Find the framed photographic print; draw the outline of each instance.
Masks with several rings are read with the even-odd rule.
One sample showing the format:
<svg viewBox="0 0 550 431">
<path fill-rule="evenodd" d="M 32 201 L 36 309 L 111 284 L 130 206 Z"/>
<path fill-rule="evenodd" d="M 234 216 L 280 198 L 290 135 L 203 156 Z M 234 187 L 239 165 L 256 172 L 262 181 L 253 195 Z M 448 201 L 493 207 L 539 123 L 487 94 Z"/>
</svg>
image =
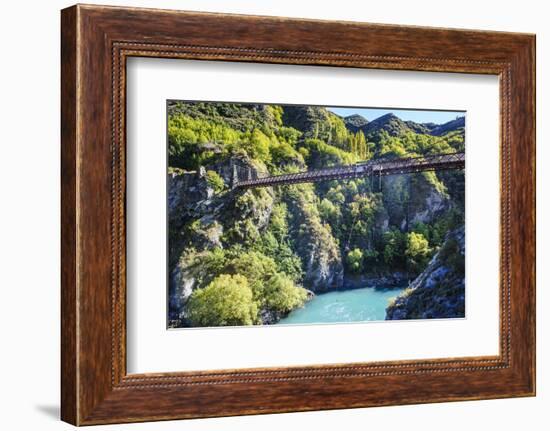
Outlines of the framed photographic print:
<svg viewBox="0 0 550 431">
<path fill-rule="evenodd" d="M 62 420 L 80 425 L 526 396 L 535 394 L 535 248 L 534 35 L 80 5 L 62 10 Z"/>
</svg>

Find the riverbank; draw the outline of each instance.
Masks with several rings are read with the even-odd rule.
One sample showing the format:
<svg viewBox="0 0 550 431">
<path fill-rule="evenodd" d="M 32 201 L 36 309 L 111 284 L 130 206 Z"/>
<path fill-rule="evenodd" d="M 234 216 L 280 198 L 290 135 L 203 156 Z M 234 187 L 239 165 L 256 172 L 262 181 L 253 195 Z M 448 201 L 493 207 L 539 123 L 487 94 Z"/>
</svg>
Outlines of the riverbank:
<svg viewBox="0 0 550 431">
<path fill-rule="evenodd" d="M 389 274 L 379 275 L 345 275 L 344 277 L 342 290 L 348 290 L 369 287 L 380 287 L 384 286 L 389 287 L 395 287 L 407 285 L 412 278 L 407 277 L 407 274 L 402 272 L 387 273 Z"/>
</svg>

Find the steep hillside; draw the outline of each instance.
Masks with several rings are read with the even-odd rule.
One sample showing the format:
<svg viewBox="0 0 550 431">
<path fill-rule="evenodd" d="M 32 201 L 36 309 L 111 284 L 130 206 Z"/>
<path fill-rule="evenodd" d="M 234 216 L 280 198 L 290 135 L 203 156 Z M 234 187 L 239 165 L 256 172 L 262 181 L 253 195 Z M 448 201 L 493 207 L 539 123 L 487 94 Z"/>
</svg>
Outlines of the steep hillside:
<svg viewBox="0 0 550 431">
<path fill-rule="evenodd" d="M 386 320 L 439 318 L 459 318 L 465 316 L 464 297 L 464 281 L 465 233 L 463 227 L 448 234 L 441 248 L 433 257 L 427 267 L 411 284 L 404 294 L 398 297 L 387 307 L 386 314 Z"/>
<path fill-rule="evenodd" d="M 355 163 L 375 158 L 402 157 L 458 151 L 464 144 L 463 133 L 449 125 L 441 136 L 433 136 L 425 131 L 443 130 L 443 126 L 406 122 L 391 113 L 370 122 L 358 115 L 342 118 L 322 107 L 213 103 L 168 102 L 168 142 L 169 164 L 168 182 L 170 327 L 274 323 L 309 300 L 314 295 L 345 288 L 389 283 L 399 285 L 421 274 L 442 245 L 447 232 L 458 228 L 464 224 L 464 175 L 460 172 L 439 173 L 429 172 L 380 178 L 361 178 L 246 190 L 232 190 L 233 176 L 239 168 L 252 176 L 280 174 Z"/>
<path fill-rule="evenodd" d="M 346 126 L 351 132 L 355 133 L 359 131 L 364 131 L 365 126 L 368 124 L 368 120 L 366 119 L 362 116 L 358 114 L 354 114 L 343 118 L 344 122 Z"/>
<path fill-rule="evenodd" d="M 441 136 L 453 131 L 457 131 L 460 130 L 464 131 L 465 123 L 465 117 L 458 117 L 456 119 L 435 127 L 431 130 L 430 134 L 437 136 Z"/>
<path fill-rule="evenodd" d="M 392 113 L 388 113 L 369 122 L 362 130 L 368 138 L 371 137 L 371 138 L 383 131 L 387 132 L 391 136 L 399 136 L 407 132 L 412 130 L 407 124 Z"/>
<path fill-rule="evenodd" d="M 386 132 L 389 136 L 398 137 L 411 132 L 417 134 L 436 136 L 440 137 L 453 132 L 460 132 L 464 136 L 465 120 L 465 116 L 460 116 L 455 119 L 442 124 L 428 123 L 419 123 L 412 121 L 404 121 L 392 113 L 388 113 L 369 122 L 369 121 L 360 115 L 356 114 L 342 118 L 348 130 L 354 133 L 360 131 L 364 133 L 367 138 L 377 142 L 382 134 Z"/>
</svg>

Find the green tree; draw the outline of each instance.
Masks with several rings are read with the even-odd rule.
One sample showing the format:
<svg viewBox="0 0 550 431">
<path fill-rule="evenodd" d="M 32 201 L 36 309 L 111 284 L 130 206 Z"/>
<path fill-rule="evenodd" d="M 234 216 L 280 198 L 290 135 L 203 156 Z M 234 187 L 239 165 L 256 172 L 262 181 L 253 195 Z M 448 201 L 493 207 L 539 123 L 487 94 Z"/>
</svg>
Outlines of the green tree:
<svg viewBox="0 0 550 431">
<path fill-rule="evenodd" d="M 267 280 L 277 273 L 277 267 L 275 261 L 271 258 L 266 256 L 260 252 L 254 251 L 238 254 L 234 259 L 230 261 L 225 270 L 232 273 L 241 275 L 246 278 L 253 293 L 254 299 L 261 305 L 263 301 L 265 287 Z"/>
<path fill-rule="evenodd" d="M 309 138 L 304 140 L 303 145 L 309 150 L 308 165 L 313 161 L 313 165 L 309 167 L 317 168 L 343 164 L 348 164 L 355 163 L 358 159 L 357 155 L 335 146 L 328 144 L 322 140 Z"/>
<path fill-rule="evenodd" d="M 273 205 L 270 218 L 269 225 L 270 231 L 276 236 L 277 240 L 285 239 L 288 233 L 287 212 L 287 208 L 286 203 L 280 202 Z"/>
<path fill-rule="evenodd" d="M 339 206 L 334 204 L 333 202 L 326 198 L 324 198 L 319 204 L 319 212 L 322 219 L 333 226 L 335 226 L 341 216 L 341 211 Z"/>
<path fill-rule="evenodd" d="M 251 325 L 258 323 L 258 309 L 247 280 L 244 276 L 236 275 L 222 274 L 214 279 L 208 286 L 202 289 L 195 290 L 189 299 L 188 306 L 188 317 L 193 326 L 228 326 Z"/>
<path fill-rule="evenodd" d="M 258 129 L 254 129 L 247 137 L 247 141 L 243 143 L 243 147 L 252 158 L 263 161 L 270 161 L 270 140 L 262 131 Z"/>
<path fill-rule="evenodd" d="M 346 200 L 345 196 L 343 192 L 343 189 L 341 184 L 339 184 L 334 187 L 330 188 L 326 195 L 326 198 L 331 201 L 331 202 L 337 206 L 341 206 Z"/>
<path fill-rule="evenodd" d="M 274 165 L 278 165 L 293 161 L 299 163 L 303 163 L 304 160 L 302 155 L 290 144 L 284 141 L 276 141 L 270 144 L 270 158 Z"/>
<path fill-rule="evenodd" d="M 402 157 L 407 156 L 408 152 L 404 145 L 403 141 L 401 137 L 395 137 L 390 135 L 385 131 L 380 132 L 379 153 L 380 156 L 393 157 Z"/>
<path fill-rule="evenodd" d="M 227 263 L 226 251 L 219 247 L 217 247 L 211 250 L 203 251 L 198 253 L 194 251 L 190 250 L 180 258 L 180 264 L 184 267 L 189 268 L 194 279 L 199 287 L 204 287 L 210 283 L 218 274 L 222 273 Z M 190 228 L 194 229 L 201 223 L 196 220 L 191 224 Z"/>
<path fill-rule="evenodd" d="M 358 157 L 362 160 L 366 160 L 370 159 L 369 150 L 364 133 L 360 130 L 356 132 L 355 137 L 356 153 Z"/>
<path fill-rule="evenodd" d="M 347 129 L 343 120 L 339 117 L 333 114 L 329 114 L 328 119 L 330 130 L 330 134 L 328 138 L 327 143 L 335 146 L 342 149 L 346 149 L 350 133 Z"/>
<path fill-rule="evenodd" d="M 420 221 L 418 221 L 414 223 L 414 225 L 412 231 L 423 235 L 426 239 L 430 240 L 430 226 Z"/>
<path fill-rule="evenodd" d="M 302 134 L 301 132 L 291 127 L 280 127 L 277 131 L 277 135 L 280 140 L 285 142 L 294 147 L 298 141 L 298 140 Z"/>
<path fill-rule="evenodd" d="M 416 272 L 419 272 L 424 269 L 430 257 L 431 251 L 428 241 L 422 233 L 411 232 L 407 234 L 407 243 L 405 253 L 407 260 L 407 264 L 409 268 Z"/>
<path fill-rule="evenodd" d="M 221 192 L 225 187 L 225 183 L 221 176 L 216 172 L 209 169 L 206 173 L 206 180 L 208 185 L 213 189 L 215 193 Z"/>
<path fill-rule="evenodd" d="M 266 284 L 265 301 L 267 308 L 277 311 L 285 313 L 303 305 L 307 298 L 307 291 L 304 289 L 295 285 L 291 279 L 282 274 L 278 273 L 271 277 Z"/>
<path fill-rule="evenodd" d="M 276 125 L 281 126 L 282 126 L 283 122 L 282 118 L 283 114 L 283 109 L 281 106 L 277 105 L 266 105 L 266 111 L 268 111 L 272 116 Z"/>
<path fill-rule="evenodd" d="M 348 253 L 346 260 L 348 267 L 352 272 L 359 273 L 363 270 L 363 254 L 361 250 L 356 248 Z"/>
<path fill-rule="evenodd" d="M 385 233 L 383 238 L 384 242 L 383 253 L 384 262 L 389 266 L 398 267 L 402 267 L 404 263 L 403 258 L 404 257 L 405 245 L 404 235 L 397 228 L 393 228 Z"/>
</svg>

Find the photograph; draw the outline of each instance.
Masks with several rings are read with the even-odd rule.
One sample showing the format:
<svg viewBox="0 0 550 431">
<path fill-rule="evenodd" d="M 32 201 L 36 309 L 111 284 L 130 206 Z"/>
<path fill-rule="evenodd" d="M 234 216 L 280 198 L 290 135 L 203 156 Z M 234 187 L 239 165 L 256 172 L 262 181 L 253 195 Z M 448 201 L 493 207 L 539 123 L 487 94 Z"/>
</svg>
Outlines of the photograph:
<svg viewBox="0 0 550 431">
<path fill-rule="evenodd" d="M 411 319 L 465 318 L 465 112 L 450 111 L 185 101 L 171 100 L 167 102 L 168 328 L 343 323 Z"/>
</svg>

